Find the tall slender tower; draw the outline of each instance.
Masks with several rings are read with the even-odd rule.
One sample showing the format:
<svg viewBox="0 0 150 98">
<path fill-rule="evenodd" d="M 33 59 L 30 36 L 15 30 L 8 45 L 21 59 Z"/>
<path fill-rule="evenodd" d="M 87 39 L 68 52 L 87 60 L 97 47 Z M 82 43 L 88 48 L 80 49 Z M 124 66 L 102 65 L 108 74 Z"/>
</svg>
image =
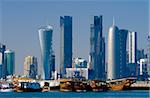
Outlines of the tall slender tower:
<svg viewBox="0 0 150 98">
<path fill-rule="evenodd" d="M 137 67 L 137 33 L 135 32 L 129 32 L 129 62 L 128 66 L 130 71 L 130 74 L 127 76 L 136 76 L 138 68 Z"/>
<path fill-rule="evenodd" d="M 4 53 L 4 62 L 6 66 L 7 71 L 7 75 L 13 75 L 14 74 L 15 66 L 15 55 L 14 51 L 10 50 L 6 50 Z"/>
<path fill-rule="evenodd" d="M 4 63 L 4 51 L 6 50 L 6 46 L 0 43 L 0 78 L 5 78 L 6 76 L 6 68 L 7 68 L 5 64 Z"/>
<path fill-rule="evenodd" d="M 116 79 L 120 78 L 125 77 L 126 61 L 126 43 L 128 31 L 126 30 L 119 30 L 119 28 L 115 26 L 114 22 L 112 27 L 110 27 L 108 35 L 108 59 L 107 74 L 107 79 L 109 80 Z"/>
<path fill-rule="evenodd" d="M 150 76 L 150 34 L 148 37 L 148 49 L 147 47 L 148 51 L 148 69 L 147 67 L 148 71 L 148 75 Z"/>
<path fill-rule="evenodd" d="M 70 16 L 66 16 L 62 17 L 61 15 L 60 20 L 60 30 L 61 36 L 60 40 L 61 39 L 60 54 L 60 72 L 63 78 L 64 77 L 65 77 L 66 72 L 66 68 L 71 68 L 72 66 L 72 17 Z"/>
<path fill-rule="evenodd" d="M 91 30 L 90 45 L 91 49 L 90 50 L 91 63 L 90 67 L 92 71 L 92 75 L 91 78 L 96 79 L 105 80 L 105 41 L 102 35 L 102 16 L 94 16 L 94 24 L 91 24 Z"/>
<path fill-rule="evenodd" d="M 39 36 L 41 51 L 42 62 L 43 70 L 44 78 L 45 80 L 49 80 L 52 79 L 52 34 L 53 30 L 52 26 L 48 25 L 48 26 L 40 28 L 39 31 Z"/>
<path fill-rule="evenodd" d="M 137 57 L 136 58 L 137 44 L 137 33 L 135 32 L 129 32 L 129 63 L 137 63 L 136 59 Z"/>
</svg>

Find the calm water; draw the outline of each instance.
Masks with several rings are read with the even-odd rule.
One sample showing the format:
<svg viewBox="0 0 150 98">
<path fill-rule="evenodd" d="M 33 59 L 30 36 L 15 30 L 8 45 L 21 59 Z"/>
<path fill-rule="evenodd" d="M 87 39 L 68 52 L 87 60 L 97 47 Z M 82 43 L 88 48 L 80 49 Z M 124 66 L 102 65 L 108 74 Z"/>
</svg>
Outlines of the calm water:
<svg viewBox="0 0 150 98">
<path fill-rule="evenodd" d="M 150 91 L 146 90 L 139 90 L 137 91 L 117 91 L 101 92 L 87 92 L 83 93 L 69 92 L 46 92 L 40 93 L 42 92 L 38 93 L 36 92 L 34 93 L 18 93 L 14 92 L 6 93 L 0 93 L 0 98 L 28 98 L 26 97 L 31 98 L 150 98 Z"/>
</svg>

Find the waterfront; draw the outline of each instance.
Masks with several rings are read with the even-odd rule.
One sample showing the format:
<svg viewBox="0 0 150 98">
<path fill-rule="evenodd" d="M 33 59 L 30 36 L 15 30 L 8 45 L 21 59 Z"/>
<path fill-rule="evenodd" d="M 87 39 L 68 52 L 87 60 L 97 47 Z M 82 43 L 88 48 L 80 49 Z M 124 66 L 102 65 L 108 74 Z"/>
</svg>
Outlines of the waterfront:
<svg viewBox="0 0 150 98">
<path fill-rule="evenodd" d="M 148 90 L 130 90 L 128 91 L 116 91 L 100 92 L 82 92 L 84 93 L 71 92 L 67 93 L 69 92 L 33 92 L 23 93 L 25 92 L 21 93 L 14 92 L 4 93 L 0 93 L 1 97 L 0 95 L 0 98 L 28 98 L 26 97 L 30 98 L 28 97 L 33 98 L 70 98 L 68 97 L 73 98 L 123 98 L 121 97 L 126 98 L 149 98 L 150 94 L 150 91 Z"/>
</svg>

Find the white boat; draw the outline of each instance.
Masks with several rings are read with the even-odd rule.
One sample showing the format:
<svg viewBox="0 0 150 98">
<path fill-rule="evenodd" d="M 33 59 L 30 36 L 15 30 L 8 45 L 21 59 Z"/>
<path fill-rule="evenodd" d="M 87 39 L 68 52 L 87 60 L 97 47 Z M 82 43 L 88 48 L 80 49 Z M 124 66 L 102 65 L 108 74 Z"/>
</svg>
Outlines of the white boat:
<svg viewBox="0 0 150 98">
<path fill-rule="evenodd" d="M 0 92 L 13 92 L 14 90 L 13 91 L 13 87 L 10 83 L 6 83 L 5 81 L 5 83 L 1 83 L 0 86 Z"/>
</svg>

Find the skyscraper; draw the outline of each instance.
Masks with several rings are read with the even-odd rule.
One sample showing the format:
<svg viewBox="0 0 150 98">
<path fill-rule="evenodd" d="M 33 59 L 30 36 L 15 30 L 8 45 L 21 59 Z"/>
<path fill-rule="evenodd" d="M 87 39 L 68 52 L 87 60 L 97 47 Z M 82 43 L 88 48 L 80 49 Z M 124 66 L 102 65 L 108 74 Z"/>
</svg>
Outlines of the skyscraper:
<svg viewBox="0 0 150 98">
<path fill-rule="evenodd" d="M 6 50 L 6 46 L 0 43 L 0 78 L 5 78 L 6 76 L 6 65 L 4 63 L 4 51 Z"/>
<path fill-rule="evenodd" d="M 39 31 L 39 36 L 41 51 L 41 55 L 43 70 L 44 79 L 48 80 L 52 79 L 52 66 L 53 68 L 52 61 L 52 51 L 53 53 L 52 48 L 52 34 L 53 30 L 52 26 L 48 25 L 48 26 L 40 28 Z"/>
<path fill-rule="evenodd" d="M 72 17 L 70 16 L 66 16 L 62 17 L 61 15 L 60 20 L 60 30 L 61 36 L 60 40 L 61 38 L 61 42 L 60 45 L 61 43 L 60 50 L 60 72 L 63 78 L 65 76 L 66 72 L 66 68 L 71 68 L 72 66 Z"/>
<path fill-rule="evenodd" d="M 129 62 L 128 66 L 130 74 L 129 72 L 128 76 L 136 76 L 136 72 L 138 71 L 137 64 L 137 33 L 135 32 L 129 32 Z"/>
<path fill-rule="evenodd" d="M 13 75 L 14 74 L 15 66 L 15 55 L 14 51 L 10 50 L 6 50 L 4 53 L 4 64 L 5 62 L 7 72 L 5 73 L 8 75 Z"/>
<path fill-rule="evenodd" d="M 38 67 L 37 58 L 34 56 L 27 56 L 26 58 L 25 56 L 24 65 L 24 75 L 30 78 L 36 78 L 38 72 L 36 71 L 38 71 Z"/>
<path fill-rule="evenodd" d="M 150 75 L 150 34 L 148 37 L 148 48 L 147 46 L 148 52 L 148 64 L 147 67 L 149 77 Z"/>
<path fill-rule="evenodd" d="M 108 35 L 108 59 L 107 74 L 107 79 L 109 80 L 116 79 L 120 78 L 125 77 L 126 61 L 126 43 L 128 31 L 126 30 L 119 30 L 119 28 L 113 24 L 113 25 L 114 26 L 110 27 Z"/>
<path fill-rule="evenodd" d="M 102 16 L 94 16 L 94 24 L 91 24 L 91 29 L 90 46 L 90 48 L 91 46 L 90 51 L 91 65 L 90 66 L 92 73 L 91 78 L 96 79 L 105 80 L 105 41 L 103 36 L 102 35 Z"/>
<path fill-rule="evenodd" d="M 137 36 L 136 32 L 129 32 L 129 63 L 137 63 L 136 57 L 137 55 L 136 56 L 137 46 Z"/>
</svg>

